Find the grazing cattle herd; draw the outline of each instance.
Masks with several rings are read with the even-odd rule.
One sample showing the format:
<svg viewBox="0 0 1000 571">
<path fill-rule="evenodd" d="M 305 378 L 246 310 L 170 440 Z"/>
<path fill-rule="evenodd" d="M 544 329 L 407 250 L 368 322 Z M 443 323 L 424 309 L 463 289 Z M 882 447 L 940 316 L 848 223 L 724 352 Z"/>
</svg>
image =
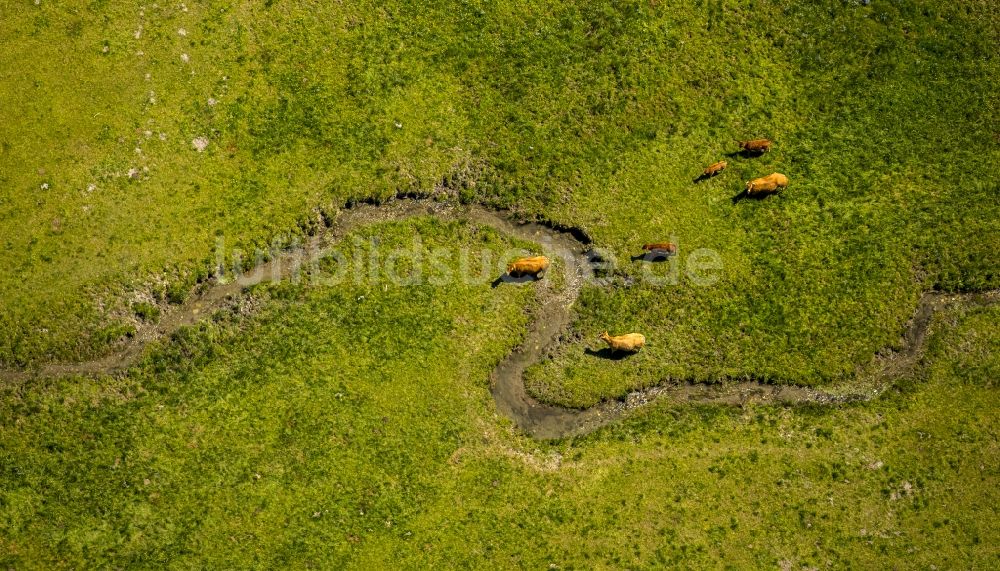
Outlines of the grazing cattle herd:
<svg viewBox="0 0 1000 571">
<path fill-rule="evenodd" d="M 788 178 L 783 174 L 775 172 L 765 176 L 746 181 L 744 190 L 737 198 L 744 196 L 752 198 L 762 198 L 785 189 L 788 184 Z M 540 280 L 540 274 L 549 267 L 549 259 L 544 256 L 518 258 L 507 266 L 507 274 L 513 277 L 531 276 Z M 645 346 L 645 336 L 639 333 L 631 333 L 613 336 L 606 331 L 598 337 L 607 344 L 613 354 L 618 352 L 635 353 Z M 738 141 L 740 152 L 747 156 L 757 156 L 770 151 L 773 142 L 764 138 Z M 677 253 L 677 245 L 670 242 L 653 242 L 642 245 L 642 249 L 657 257 L 673 255 Z M 711 178 L 723 172 L 729 164 L 723 160 L 713 163 L 704 169 L 700 178 Z"/>
</svg>

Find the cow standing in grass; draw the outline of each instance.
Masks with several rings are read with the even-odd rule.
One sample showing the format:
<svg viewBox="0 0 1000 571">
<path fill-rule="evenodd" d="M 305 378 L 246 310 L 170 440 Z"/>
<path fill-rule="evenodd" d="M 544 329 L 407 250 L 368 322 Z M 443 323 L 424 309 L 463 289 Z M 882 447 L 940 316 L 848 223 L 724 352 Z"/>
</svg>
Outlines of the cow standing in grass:
<svg viewBox="0 0 1000 571">
<path fill-rule="evenodd" d="M 658 242 L 654 243 L 643 244 L 642 249 L 648 252 L 661 254 L 672 255 L 677 253 L 677 246 L 670 242 Z"/>
<path fill-rule="evenodd" d="M 788 178 L 784 175 L 780 173 L 772 173 L 772 174 L 746 182 L 746 194 L 751 197 L 764 196 L 775 193 L 787 187 L 788 183 Z"/>
<path fill-rule="evenodd" d="M 704 170 L 702 174 L 702 178 L 709 178 L 714 176 L 720 173 L 727 168 L 728 164 L 726 161 L 720 161 L 710 165 L 706 168 Z"/>
<path fill-rule="evenodd" d="M 535 256 L 533 257 L 527 257 L 518 259 L 510 263 L 507 267 L 507 274 L 513 277 L 519 277 L 527 275 L 538 277 L 538 275 L 549 267 L 550 263 L 549 259 L 544 256 Z"/>
<path fill-rule="evenodd" d="M 645 338 L 642 334 L 636 333 L 632 333 L 616 336 L 610 336 L 606 330 L 600 335 L 600 339 L 606 342 L 610 348 L 612 352 L 622 351 L 623 352 L 635 353 L 642 349 L 645 343 Z"/>
<path fill-rule="evenodd" d="M 752 140 L 738 141 L 739 146 L 741 150 L 751 153 L 760 153 L 769 152 L 772 143 L 769 139 L 753 139 Z"/>
</svg>

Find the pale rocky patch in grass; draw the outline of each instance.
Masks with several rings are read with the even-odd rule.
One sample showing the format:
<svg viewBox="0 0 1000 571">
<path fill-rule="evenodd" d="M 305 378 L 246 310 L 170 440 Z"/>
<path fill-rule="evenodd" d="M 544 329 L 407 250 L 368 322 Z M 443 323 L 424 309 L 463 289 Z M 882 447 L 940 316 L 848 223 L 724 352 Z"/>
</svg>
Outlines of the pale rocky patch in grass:
<svg viewBox="0 0 1000 571">
<path fill-rule="evenodd" d="M 203 152 L 207 148 L 209 144 L 209 140 L 205 137 L 197 137 L 192 140 L 192 144 L 193 148 L 199 152 Z"/>
</svg>

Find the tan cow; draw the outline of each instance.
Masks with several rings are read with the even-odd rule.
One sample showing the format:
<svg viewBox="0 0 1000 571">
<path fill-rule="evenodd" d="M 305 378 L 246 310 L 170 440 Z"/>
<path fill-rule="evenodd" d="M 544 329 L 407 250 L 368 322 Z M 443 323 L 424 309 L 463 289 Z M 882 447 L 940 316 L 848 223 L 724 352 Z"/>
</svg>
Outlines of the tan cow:
<svg viewBox="0 0 1000 571">
<path fill-rule="evenodd" d="M 753 139 L 752 140 L 738 141 L 739 146 L 741 150 L 757 153 L 769 152 L 772 143 L 769 139 Z"/>
<path fill-rule="evenodd" d="M 725 170 L 728 165 L 726 161 L 719 161 L 711 165 L 704 169 L 702 176 L 706 178 L 714 176 Z"/>
<path fill-rule="evenodd" d="M 747 196 L 762 196 L 778 192 L 778 191 L 787 187 L 788 183 L 788 178 L 784 175 L 780 173 L 772 173 L 772 174 L 746 182 L 746 190 Z"/>
<path fill-rule="evenodd" d="M 512 276 L 520 276 L 529 275 L 536 276 L 548 268 L 550 264 L 549 258 L 543 256 L 536 256 L 532 257 L 526 257 L 518 259 L 510 263 L 507 267 L 507 273 Z"/>
<path fill-rule="evenodd" d="M 600 339 L 606 342 L 613 352 L 620 351 L 635 353 L 642 349 L 645 343 L 645 337 L 641 334 L 637 333 L 633 333 L 617 336 L 610 336 L 606 330 L 600 335 Z"/>
<path fill-rule="evenodd" d="M 641 249 L 652 252 L 656 251 L 660 252 L 664 252 L 668 254 L 675 254 L 677 251 L 677 246 L 670 242 L 658 242 L 654 243 L 648 243 L 643 245 Z"/>
</svg>

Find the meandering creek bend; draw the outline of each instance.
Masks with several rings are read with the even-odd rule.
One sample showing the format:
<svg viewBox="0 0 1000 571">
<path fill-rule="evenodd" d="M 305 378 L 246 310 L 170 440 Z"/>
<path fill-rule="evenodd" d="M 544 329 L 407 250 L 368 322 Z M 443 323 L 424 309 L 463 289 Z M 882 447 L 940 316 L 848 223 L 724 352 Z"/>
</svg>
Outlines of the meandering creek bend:
<svg viewBox="0 0 1000 571">
<path fill-rule="evenodd" d="M 523 380 L 524 370 L 541 359 L 571 323 L 571 307 L 592 272 L 590 248 L 581 232 L 556 229 L 546 225 L 518 222 L 511 214 L 475 206 L 419 199 L 397 199 L 381 205 L 362 203 L 341 210 L 328 227 L 297 250 L 280 253 L 238 279 L 225 283 L 212 280 L 198 286 L 184 303 L 167 311 L 157 324 L 141 326 L 134 337 L 122 349 L 96 360 L 73 363 L 51 363 L 32 370 L 0 369 L 0 379 L 10 382 L 24 382 L 34 378 L 73 375 L 104 375 L 124 371 L 140 357 L 146 345 L 227 306 L 245 287 L 264 281 L 287 279 L 298 265 L 321 258 L 349 232 L 366 225 L 403 220 L 417 216 L 434 216 L 444 220 L 463 220 L 541 245 L 544 254 L 562 262 L 564 279 L 559 287 L 546 279 L 518 286 L 535 288 L 540 304 L 522 343 L 494 368 L 490 387 L 498 410 L 533 438 L 548 439 L 585 434 L 622 417 L 626 413 L 653 400 L 700 403 L 741 404 L 748 402 L 801 403 L 842 403 L 873 399 L 912 369 L 922 353 L 933 313 L 957 305 L 986 305 L 1000 302 L 1000 290 L 967 294 L 925 293 L 903 334 L 900 350 L 876 358 L 870 373 L 839 385 L 817 389 L 752 381 L 723 379 L 712 384 L 672 383 L 630 393 L 626 397 L 581 410 L 540 403 L 527 393 Z"/>
</svg>

